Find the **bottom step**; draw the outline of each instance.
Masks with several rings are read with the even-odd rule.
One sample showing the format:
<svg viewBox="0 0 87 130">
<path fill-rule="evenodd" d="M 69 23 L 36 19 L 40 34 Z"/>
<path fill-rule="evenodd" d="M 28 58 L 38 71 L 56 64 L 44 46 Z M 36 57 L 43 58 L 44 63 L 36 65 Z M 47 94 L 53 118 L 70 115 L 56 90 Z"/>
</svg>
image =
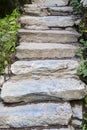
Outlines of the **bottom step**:
<svg viewBox="0 0 87 130">
<path fill-rule="evenodd" d="M 0 128 L 18 128 L 33 127 L 42 126 L 59 125 L 68 125 L 68 124 L 71 119 L 72 114 L 71 105 L 69 103 L 65 102 L 66 103 L 42 103 L 29 105 L 13 107 L 7 107 L 1 106 L 0 109 Z M 69 129 L 65 129 L 63 130 L 68 130 Z M 60 129 L 62 130 L 64 129 Z"/>
</svg>

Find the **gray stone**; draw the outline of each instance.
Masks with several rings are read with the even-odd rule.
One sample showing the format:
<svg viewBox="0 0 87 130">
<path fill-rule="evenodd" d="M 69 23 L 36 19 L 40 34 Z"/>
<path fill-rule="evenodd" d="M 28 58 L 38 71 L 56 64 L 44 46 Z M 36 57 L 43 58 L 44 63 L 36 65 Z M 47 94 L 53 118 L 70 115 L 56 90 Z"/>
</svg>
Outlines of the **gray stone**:
<svg viewBox="0 0 87 130">
<path fill-rule="evenodd" d="M 76 127 L 80 127 L 81 129 L 82 121 L 75 119 L 73 120 L 72 121 L 72 125 L 74 125 Z"/>
<path fill-rule="evenodd" d="M 83 5 L 83 7 L 87 7 L 87 0 L 81 0 L 81 2 Z"/>
<path fill-rule="evenodd" d="M 53 43 L 68 43 L 77 42 L 79 37 L 80 37 L 80 34 L 76 32 L 70 31 L 60 30 L 56 31 L 58 30 L 54 31 L 56 30 L 42 30 L 44 31 L 38 30 L 33 30 L 21 29 L 18 31 L 18 35 L 20 38 L 20 43 L 21 41 L 24 42 L 22 41 L 27 42 L 31 42 L 46 43 L 50 43 L 48 42 Z"/>
<path fill-rule="evenodd" d="M 29 26 L 30 25 L 26 25 L 25 24 L 24 29 L 33 30 L 49 30 L 49 27 L 45 26 L 39 26 L 35 25 Z"/>
<path fill-rule="evenodd" d="M 0 87 L 3 85 L 4 81 L 4 76 L 1 75 L 0 78 Z"/>
<path fill-rule="evenodd" d="M 65 128 L 59 128 L 59 127 L 57 128 L 53 127 L 55 128 L 50 127 L 52 128 L 45 128 L 47 129 L 41 128 L 42 129 L 37 128 L 33 129 L 32 127 L 31 130 L 76 130 L 72 127 L 70 126 L 67 128 L 63 127 Z M 79 129 L 78 128 L 78 130 L 79 130 Z"/>
<path fill-rule="evenodd" d="M 46 16 L 42 17 L 28 16 L 22 16 L 20 19 L 21 23 L 25 25 L 33 26 L 34 25 L 39 26 L 43 26 L 46 27 L 44 26 L 49 27 L 64 27 L 73 26 L 74 24 L 74 18 L 71 16 Z"/>
<path fill-rule="evenodd" d="M 54 128 L 52 129 L 42 129 L 45 130 L 72 130 L 69 128 Z"/>
<path fill-rule="evenodd" d="M 25 12 L 26 13 L 33 16 L 63 16 L 71 14 L 73 11 L 73 7 L 69 6 L 64 6 L 66 7 L 62 6 L 64 7 L 39 7 L 35 4 L 28 4 L 27 6 L 26 4 L 24 8 Z"/>
<path fill-rule="evenodd" d="M 25 76 L 15 76 L 12 78 L 3 85 L 1 93 L 1 98 L 2 98 L 4 102 L 10 103 L 21 102 L 33 102 L 46 101 L 51 100 L 58 101 L 59 99 L 68 100 L 83 99 L 86 94 L 85 95 L 86 87 L 85 89 L 86 85 L 84 83 L 79 80 L 73 78 L 59 79 L 54 79 L 50 77 L 45 77 L 45 79 L 36 80 L 32 79 L 28 79 L 31 77 Z"/>
<path fill-rule="evenodd" d="M 73 31 L 74 33 L 75 29 L 71 27 L 67 27 L 67 28 L 64 29 L 68 31 Z"/>
<path fill-rule="evenodd" d="M 79 48 L 79 47 L 73 45 L 65 44 L 67 45 L 63 44 L 59 44 L 53 43 L 54 44 L 49 43 L 43 44 L 45 43 L 26 43 L 22 42 L 17 48 L 16 46 L 16 57 L 19 59 L 33 59 L 31 60 L 38 59 L 54 59 L 58 58 L 56 59 L 64 58 L 73 57 L 75 56 L 77 51 Z"/>
<path fill-rule="evenodd" d="M 75 25 L 79 25 L 81 23 L 81 19 L 77 19 L 75 22 Z"/>
<path fill-rule="evenodd" d="M 72 114 L 72 112 L 70 104 L 66 102 L 67 103 L 43 103 L 27 105 L 14 107 L 4 107 L 4 106 L 0 108 L 0 128 L 5 127 L 5 128 L 7 127 L 20 128 L 36 126 L 40 126 L 53 125 L 57 124 L 66 125 L 68 124 L 71 118 Z"/>
<path fill-rule="evenodd" d="M 53 6 L 64 6 L 68 4 L 69 0 L 53 0 L 55 1 L 51 0 L 32 0 L 32 3 L 37 4 L 39 6 L 44 6 L 48 7 Z"/>
<path fill-rule="evenodd" d="M 73 117 L 75 117 L 79 119 L 83 119 L 83 110 L 82 105 L 80 105 L 76 104 L 76 105 L 72 107 L 73 115 Z"/>
<path fill-rule="evenodd" d="M 45 130 L 72 130 L 69 128 L 52 128 L 50 129 L 42 129 Z"/>
<path fill-rule="evenodd" d="M 77 130 L 75 128 L 69 125 L 68 128 L 71 130 Z"/>
<path fill-rule="evenodd" d="M 40 79 L 43 76 L 49 76 L 58 78 L 63 77 L 61 78 L 70 77 L 77 77 L 77 71 L 78 65 L 79 63 L 77 61 L 73 60 L 44 60 L 46 61 L 42 60 L 38 60 L 36 61 L 17 61 L 11 65 L 11 69 L 12 73 L 16 75 L 24 74 L 33 75 L 37 75 Z"/>
</svg>

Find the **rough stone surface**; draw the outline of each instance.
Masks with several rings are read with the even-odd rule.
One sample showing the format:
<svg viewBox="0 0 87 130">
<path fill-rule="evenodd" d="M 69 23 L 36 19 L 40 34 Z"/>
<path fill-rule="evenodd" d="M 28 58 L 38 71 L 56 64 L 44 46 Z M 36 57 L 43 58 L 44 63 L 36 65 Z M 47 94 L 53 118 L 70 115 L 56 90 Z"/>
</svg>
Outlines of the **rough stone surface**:
<svg viewBox="0 0 87 130">
<path fill-rule="evenodd" d="M 42 17 L 28 16 L 22 16 L 20 19 L 20 20 L 22 24 L 31 26 L 34 25 L 39 26 L 54 27 L 64 27 L 73 26 L 74 24 L 74 17 L 70 16 L 46 16 Z"/>
<path fill-rule="evenodd" d="M 79 104 L 75 105 L 76 106 L 72 107 L 73 115 L 73 117 L 75 117 L 79 119 L 83 119 L 83 115 L 82 111 L 83 111 L 82 105 L 77 105 Z"/>
<path fill-rule="evenodd" d="M 49 30 L 49 27 L 45 26 L 39 26 L 35 25 L 29 26 L 30 25 L 26 25 L 25 24 L 24 29 L 31 30 L 31 29 L 34 30 Z"/>
<path fill-rule="evenodd" d="M 11 107 L 1 107 L 0 112 L 0 127 L 4 126 L 3 127 L 3 128 L 7 126 L 8 127 L 21 128 L 35 126 L 40 126 L 53 125 L 57 124 L 66 125 L 68 124 L 71 118 L 72 114 L 72 112 L 70 104 L 66 102 L 67 103 L 56 103 L 58 104 L 54 103 L 50 103 L 46 104 L 47 103 L 35 104 L 27 105 L 23 106 Z"/>
<path fill-rule="evenodd" d="M 74 125 L 76 127 L 80 127 L 81 129 L 82 121 L 74 119 L 73 121 L 72 119 L 72 125 Z"/>
<path fill-rule="evenodd" d="M 0 78 L 0 88 L 3 84 L 5 80 L 4 77 L 4 76 L 1 75 Z"/>
<path fill-rule="evenodd" d="M 77 51 L 77 50 L 80 48 L 72 45 L 66 44 L 67 45 L 63 44 L 58 44 L 54 43 L 54 44 L 49 43 L 43 44 L 45 43 L 26 43 L 22 42 L 16 49 L 16 57 L 19 59 L 53 59 L 58 58 L 56 59 L 61 58 L 68 58 L 73 57 L 75 56 Z"/>
<path fill-rule="evenodd" d="M 25 5 L 24 10 L 25 10 L 25 14 L 26 13 L 33 16 L 63 16 L 71 14 L 73 11 L 73 7 L 69 6 L 64 6 L 66 7 L 62 6 L 64 7 L 39 7 L 35 4 L 31 4 L 29 5 Z"/>
<path fill-rule="evenodd" d="M 86 9 L 87 6 L 87 0 L 81 0 L 81 2 Z"/>
<path fill-rule="evenodd" d="M 32 3 L 37 4 L 39 6 L 48 6 L 46 7 L 55 6 L 64 6 L 68 4 L 69 0 L 53 0 L 55 1 L 51 0 L 32 0 Z"/>
<path fill-rule="evenodd" d="M 43 31 L 39 30 L 34 30 L 20 29 L 18 32 L 19 38 L 20 36 L 20 41 L 29 42 L 33 42 L 44 43 L 42 42 L 46 43 L 50 43 L 48 42 L 53 43 L 68 43 L 77 42 L 79 37 L 80 37 L 79 33 L 70 31 L 61 30 L 63 31 L 61 31 L 57 30 L 59 31 L 55 30 L 47 30 Z"/>
<path fill-rule="evenodd" d="M 49 76 L 58 78 L 63 77 L 61 78 L 68 77 L 77 77 L 77 71 L 78 65 L 79 63 L 77 61 L 73 60 L 44 60 L 46 61 L 42 60 L 38 60 L 36 61 L 17 61 L 11 65 L 11 70 L 13 74 L 17 75 L 24 74 L 33 75 L 37 75 L 39 77 L 45 76 Z"/>
<path fill-rule="evenodd" d="M 45 130 L 72 130 L 69 128 L 54 128 L 52 129 L 42 129 Z"/>
<path fill-rule="evenodd" d="M 30 80 L 28 76 L 23 77 L 21 76 L 15 76 L 10 80 L 5 83 L 2 88 L 1 95 L 1 97 L 4 101 L 5 102 L 11 103 L 16 102 L 36 102 L 50 100 L 54 100 L 56 101 L 60 99 L 67 100 L 71 100 L 80 99 L 84 98 L 86 89 L 85 87 L 86 87 L 84 83 L 83 83 L 79 80 L 73 78 L 61 79 L 54 79 L 50 77 L 46 77 L 46 79 L 42 79 L 38 80 L 31 79 Z"/>
</svg>

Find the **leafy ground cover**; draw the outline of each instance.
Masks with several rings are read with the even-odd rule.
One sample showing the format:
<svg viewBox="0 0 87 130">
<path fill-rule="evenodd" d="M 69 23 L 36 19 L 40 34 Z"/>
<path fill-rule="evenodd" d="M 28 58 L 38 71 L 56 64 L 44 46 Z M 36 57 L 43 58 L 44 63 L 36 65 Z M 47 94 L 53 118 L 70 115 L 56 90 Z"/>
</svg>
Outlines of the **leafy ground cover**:
<svg viewBox="0 0 87 130">
<path fill-rule="evenodd" d="M 71 0 L 71 3 L 69 4 L 73 5 L 74 9 L 74 14 L 79 15 L 82 17 L 82 20 L 78 27 L 76 27 L 80 30 L 78 30 L 81 34 L 80 40 L 79 40 L 82 46 L 79 50 L 77 54 L 81 59 L 81 61 L 78 68 L 77 72 L 82 81 L 86 83 L 87 85 L 87 8 L 84 8 L 82 5 L 81 0 Z M 85 113 L 82 126 L 82 130 L 87 130 L 87 97 L 85 97 L 85 102 L 84 100 L 85 104 L 84 102 L 85 108 Z"/>
<path fill-rule="evenodd" d="M 5 18 L 1 18 L 0 21 L 0 74 L 3 74 L 4 72 L 5 67 L 11 62 L 13 57 L 12 56 L 12 55 L 15 51 L 15 49 L 17 41 L 17 36 L 16 36 L 18 28 L 20 28 L 20 24 L 18 23 L 17 22 L 18 16 L 19 18 L 19 14 L 18 10 L 15 9 L 11 14 L 6 16 Z"/>
</svg>

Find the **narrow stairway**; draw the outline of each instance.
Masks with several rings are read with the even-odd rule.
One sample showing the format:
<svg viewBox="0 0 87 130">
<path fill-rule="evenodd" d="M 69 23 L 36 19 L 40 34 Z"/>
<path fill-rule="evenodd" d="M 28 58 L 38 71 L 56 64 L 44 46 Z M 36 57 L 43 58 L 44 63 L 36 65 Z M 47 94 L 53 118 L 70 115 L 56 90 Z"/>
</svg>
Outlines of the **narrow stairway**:
<svg viewBox="0 0 87 130">
<path fill-rule="evenodd" d="M 75 25 L 78 18 L 77 16 L 73 15 L 73 7 L 69 6 L 70 0 L 32 0 L 32 4 L 26 4 L 24 7 L 25 13 L 26 14 L 20 17 L 20 21 L 23 27 L 22 29 L 18 30 L 19 44 L 16 49 L 16 55 L 17 61 L 11 65 L 11 69 L 12 75 L 8 81 L 4 83 L 1 92 L 1 96 L 2 102 L 0 105 L 0 128 L 8 128 L 9 130 L 13 128 L 16 130 L 81 130 L 81 127 L 83 115 L 83 98 L 85 97 L 87 88 L 85 84 L 80 80 L 77 74 L 77 70 L 79 63 L 79 58 L 76 57 L 76 54 L 80 46 L 78 42 L 80 35 L 75 29 L 74 25 Z"/>
</svg>

